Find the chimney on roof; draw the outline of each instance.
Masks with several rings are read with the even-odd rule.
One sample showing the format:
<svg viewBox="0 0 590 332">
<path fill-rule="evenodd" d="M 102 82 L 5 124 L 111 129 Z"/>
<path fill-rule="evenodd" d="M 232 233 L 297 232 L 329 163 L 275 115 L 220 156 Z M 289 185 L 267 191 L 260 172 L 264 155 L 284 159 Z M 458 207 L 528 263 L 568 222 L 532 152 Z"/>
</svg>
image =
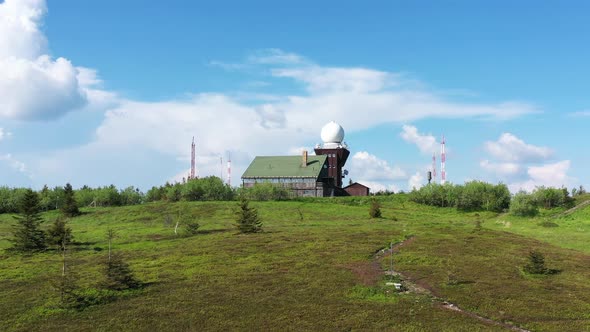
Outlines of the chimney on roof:
<svg viewBox="0 0 590 332">
<path fill-rule="evenodd" d="M 308 161 L 308 151 L 306 150 L 303 151 L 302 160 L 302 167 L 307 167 Z"/>
</svg>

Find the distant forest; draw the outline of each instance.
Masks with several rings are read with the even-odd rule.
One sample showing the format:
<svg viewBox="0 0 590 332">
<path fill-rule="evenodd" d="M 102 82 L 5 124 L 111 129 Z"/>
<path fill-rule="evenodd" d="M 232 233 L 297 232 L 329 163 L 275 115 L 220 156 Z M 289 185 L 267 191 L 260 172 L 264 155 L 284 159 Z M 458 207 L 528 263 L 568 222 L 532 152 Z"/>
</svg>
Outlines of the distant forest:
<svg viewBox="0 0 590 332">
<path fill-rule="evenodd" d="M 235 195 L 235 190 L 223 183 L 221 179 L 214 176 L 192 180 L 185 183 L 166 184 L 159 187 L 153 187 L 144 193 L 137 188 L 132 186 L 123 189 L 119 189 L 113 185 L 95 188 L 84 186 L 73 191 L 76 201 L 80 207 L 93 206 L 120 206 L 141 204 L 147 202 L 163 200 L 173 201 L 186 200 L 190 201 L 203 200 L 233 200 Z M 17 213 L 19 204 L 27 191 L 27 188 L 11 188 L 4 186 L 0 188 L 0 213 Z M 65 202 L 64 187 L 58 186 L 51 188 L 45 186 L 38 192 L 40 200 L 40 208 L 44 211 L 60 209 Z"/>
<path fill-rule="evenodd" d="M 414 190 L 408 193 L 410 200 L 422 204 L 443 207 L 452 207 L 466 211 L 486 211 L 503 212 L 508 211 L 516 215 L 531 216 L 537 214 L 539 208 L 571 207 L 574 203 L 573 196 L 578 196 L 586 193 L 583 187 L 573 189 L 572 194 L 565 188 L 558 188 L 537 187 L 532 193 L 520 192 L 512 195 L 505 184 L 495 185 L 479 181 L 472 181 L 461 185 L 448 183 L 444 185 L 430 184 Z M 293 198 L 287 189 L 269 184 L 261 184 L 247 189 L 230 187 L 218 177 L 210 176 L 181 183 L 167 183 L 162 186 L 154 186 L 145 193 L 132 186 L 120 189 L 113 185 L 95 188 L 84 186 L 73 191 L 78 207 L 97 206 L 103 207 L 133 205 L 156 201 L 227 201 L 242 197 L 252 200 L 285 200 Z M 65 203 L 64 187 L 58 186 L 51 188 L 45 186 L 38 192 L 41 210 L 46 211 L 60 209 Z M 17 213 L 19 204 L 26 192 L 27 188 L 10 188 L 3 185 L 0 189 L 0 213 Z M 376 193 L 377 196 L 385 193 Z"/>
</svg>

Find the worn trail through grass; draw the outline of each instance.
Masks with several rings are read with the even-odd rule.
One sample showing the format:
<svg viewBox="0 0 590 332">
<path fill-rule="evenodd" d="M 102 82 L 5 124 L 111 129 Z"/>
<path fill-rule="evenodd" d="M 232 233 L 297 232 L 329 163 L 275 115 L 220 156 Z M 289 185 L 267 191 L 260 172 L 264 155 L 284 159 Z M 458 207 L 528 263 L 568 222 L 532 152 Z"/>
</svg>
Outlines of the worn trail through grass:
<svg viewBox="0 0 590 332">
<path fill-rule="evenodd" d="M 456 304 L 450 302 L 438 296 L 433 292 L 431 287 L 420 285 L 409 277 L 400 272 L 391 269 L 386 271 L 382 271 L 380 261 L 389 256 L 393 255 L 396 250 L 405 245 L 409 245 L 417 239 L 414 235 L 398 243 L 396 243 L 391 247 L 383 248 L 373 255 L 373 263 L 370 267 L 375 270 L 371 273 L 375 273 L 378 271 L 387 276 L 397 276 L 401 278 L 403 282 L 403 286 L 410 292 L 418 294 L 431 296 L 439 303 L 442 308 L 458 312 L 487 324 L 503 327 L 513 331 L 524 332 L 530 332 L 530 331 L 511 324 L 494 320 L 480 315 L 476 313 L 463 309 Z"/>
</svg>

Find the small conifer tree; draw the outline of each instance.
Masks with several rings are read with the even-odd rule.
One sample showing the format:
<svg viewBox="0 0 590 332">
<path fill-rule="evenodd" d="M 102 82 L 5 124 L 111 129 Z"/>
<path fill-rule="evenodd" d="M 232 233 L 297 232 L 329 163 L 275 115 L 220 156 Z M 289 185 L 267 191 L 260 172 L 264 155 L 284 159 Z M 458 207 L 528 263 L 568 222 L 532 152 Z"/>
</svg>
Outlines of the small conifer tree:
<svg viewBox="0 0 590 332">
<path fill-rule="evenodd" d="M 190 235 L 195 235 L 198 233 L 198 229 L 200 226 L 197 222 L 193 221 L 189 222 L 187 222 L 185 226 L 186 232 Z"/>
<path fill-rule="evenodd" d="M 64 203 L 61 208 L 63 214 L 67 217 L 74 217 L 80 214 L 79 208 L 74 196 L 74 192 L 71 184 L 67 183 L 64 189 Z"/>
<path fill-rule="evenodd" d="M 105 280 L 103 284 L 104 287 L 111 290 L 122 290 L 139 288 L 141 284 L 134 276 L 129 266 L 123 259 L 120 255 L 114 254 L 110 259 L 106 261 L 104 271 L 105 276 Z"/>
<path fill-rule="evenodd" d="M 47 231 L 46 238 L 48 244 L 56 247 L 60 250 L 65 250 L 66 247 L 73 239 L 71 227 L 67 226 L 67 221 L 62 218 L 57 218 Z"/>
<path fill-rule="evenodd" d="M 79 306 L 81 298 L 80 299 L 79 293 L 80 289 L 77 282 L 79 278 L 77 274 L 73 269 L 69 268 L 67 270 L 63 269 L 60 275 L 55 277 L 50 280 L 50 283 L 53 289 L 59 293 L 60 301 L 60 305 L 65 308 L 73 308 Z"/>
<path fill-rule="evenodd" d="M 256 233 L 262 231 L 262 224 L 259 217 L 256 209 L 249 207 L 249 202 L 246 198 L 242 198 L 239 203 L 239 209 L 237 213 L 238 217 L 237 222 L 235 225 L 241 233 Z"/>
<path fill-rule="evenodd" d="M 524 268 L 525 272 L 532 274 L 546 274 L 550 271 L 545 267 L 544 255 L 540 252 L 536 250 L 531 250 L 528 257 L 529 261 Z"/>
<path fill-rule="evenodd" d="M 13 232 L 14 237 L 12 250 L 19 252 L 32 252 L 41 251 L 46 249 L 45 234 L 40 228 L 40 223 L 44 222 L 40 215 L 40 211 L 39 198 L 36 192 L 28 188 L 19 204 L 19 215 L 13 217 L 18 221 Z"/>
<path fill-rule="evenodd" d="M 380 203 L 377 199 L 373 198 L 372 198 L 370 207 L 369 212 L 370 217 L 373 218 L 380 218 L 382 215 L 380 208 L 381 207 Z"/>
</svg>

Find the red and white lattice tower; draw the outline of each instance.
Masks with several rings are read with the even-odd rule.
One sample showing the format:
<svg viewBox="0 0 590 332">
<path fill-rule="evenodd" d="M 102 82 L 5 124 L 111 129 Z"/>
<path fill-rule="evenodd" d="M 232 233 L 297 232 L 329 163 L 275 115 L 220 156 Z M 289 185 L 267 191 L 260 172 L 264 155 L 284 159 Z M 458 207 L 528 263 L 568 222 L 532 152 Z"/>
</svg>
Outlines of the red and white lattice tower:
<svg viewBox="0 0 590 332">
<path fill-rule="evenodd" d="M 432 182 L 434 183 L 436 178 L 436 155 L 437 154 L 433 153 L 432 160 L 432 172 L 431 174 L 432 178 Z"/>
<path fill-rule="evenodd" d="M 194 135 L 193 138 L 191 148 L 191 167 L 190 172 L 189 179 L 195 179 L 196 166 L 195 153 L 195 146 Z"/>
<path fill-rule="evenodd" d="M 446 160 L 445 143 L 445 138 L 443 134 L 441 144 L 441 184 L 445 184 L 446 180 L 446 175 L 445 164 Z"/>
<path fill-rule="evenodd" d="M 231 186 L 231 156 L 229 152 L 228 154 L 227 171 L 227 185 Z"/>
</svg>

